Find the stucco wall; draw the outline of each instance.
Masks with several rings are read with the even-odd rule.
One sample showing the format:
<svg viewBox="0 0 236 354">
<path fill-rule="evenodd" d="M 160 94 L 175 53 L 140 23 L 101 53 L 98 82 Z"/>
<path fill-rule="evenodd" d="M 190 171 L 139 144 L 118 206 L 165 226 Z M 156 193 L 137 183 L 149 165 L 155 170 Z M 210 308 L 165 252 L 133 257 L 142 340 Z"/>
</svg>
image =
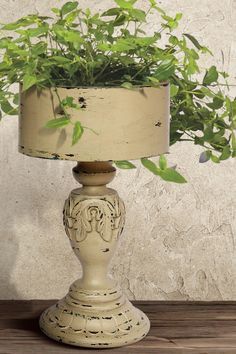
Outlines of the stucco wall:
<svg viewBox="0 0 236 354">
<path fill-rule="evenodd" d="M 126 228 L 121 240 L 119 250 L 113 263 L 113 270 L 130 298 L 142 299 L 195 300 L 236 300 L 236 187 L 235 182 L 236 162 L 231 160 L 220 165 L 206 164 L 198 165 L 199 148 L 186 144 L 180 144 L 171 149 L 170 161 L 177 163 L 190 183 L 182 186 L 164 183 L 143 169 L 129 172 L 119 172 L 111 187 L 117 188 L 127 207 L 127 217 Z M 17 298 L 21 299 L 62 297 L 72 281 L 77 278 L 81 271 L 79 263 L 72 252 L 62 226 L 62 209 L 64 201 L 71 189 L 77 186 L 71 175 L 72 162 L 55 162 L 25 157 L 17 153 L 17 119 L 11 117 L 0 123 L 0 285 L 0 298 Z M 236 24 L 234 20 L 236 16 L 236 0 L 199 0 L 196 5 L 194 1 L 184 0 L 162 0 L 163 6 L 173 12 L 185 12 L 181 29 L 194 34 L 212 48 L 218 67 L 229 71 L 236 77 Z M 47 14 L 49 8 L 65 1 L 0 0 L 0 22 L 13 20 L 21 15 L 38 10 Z M 80 0 L 81 5 L 105 9 L 112 1 Z M 214 59 L 209 58 L 209 63 Z"/>
</svg>

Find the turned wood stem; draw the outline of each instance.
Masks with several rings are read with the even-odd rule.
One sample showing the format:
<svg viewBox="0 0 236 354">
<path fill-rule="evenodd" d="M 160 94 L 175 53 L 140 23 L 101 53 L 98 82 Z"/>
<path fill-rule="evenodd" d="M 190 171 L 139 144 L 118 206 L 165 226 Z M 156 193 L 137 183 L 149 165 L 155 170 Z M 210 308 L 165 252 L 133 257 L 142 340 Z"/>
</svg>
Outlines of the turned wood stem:
<svg viewBox="0 0 236 354">
<path fill-rule="evenodd" d="M 114 178 L 116 173 L 116 169 L 112 165 L 112 163 L 108 162 L 78 162 L 77 166 L 73 168 L 73 175 L 77 182 L 83 185 L 83 192 L 92 195 L 99 195 L 107 192 L 106 185 L 110 183 Z"/>
</svg>

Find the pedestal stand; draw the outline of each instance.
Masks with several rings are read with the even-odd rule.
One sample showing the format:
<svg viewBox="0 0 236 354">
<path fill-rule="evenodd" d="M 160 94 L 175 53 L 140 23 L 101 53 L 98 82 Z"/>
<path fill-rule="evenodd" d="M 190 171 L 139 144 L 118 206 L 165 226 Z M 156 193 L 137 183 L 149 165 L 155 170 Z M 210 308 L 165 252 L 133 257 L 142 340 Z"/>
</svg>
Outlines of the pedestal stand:
<svg viewBox="0 0 236 354">
<path fill-rule="evenodd" d="M 45 334 L 55 340 L 72 345 L 93 348 L 104 348 L 124 346 L 138 341 L 145 337 L 149 331 L 150 325 L 148 318 L 131 304 L 117 284 L 108 274 L 108 266 L 117 246 L 118 239 L 123 230 L 125 214 L 124 204 L 115 190 L 106 187 L 106 185 L 113 180 L 116 170 L 109 162 L 94 162 L 86 163 L 80 162 L 73 170 L 73 174 L 76 180 L 82 184 L 82 188 L 73 190 L 65 203 L 64 212 L 64 225 L 74 251 L 82 264 L 83 276 L 72 285 L 67 296 L 42 314 L 40 320 L 40 327 Z"/>
</svg>

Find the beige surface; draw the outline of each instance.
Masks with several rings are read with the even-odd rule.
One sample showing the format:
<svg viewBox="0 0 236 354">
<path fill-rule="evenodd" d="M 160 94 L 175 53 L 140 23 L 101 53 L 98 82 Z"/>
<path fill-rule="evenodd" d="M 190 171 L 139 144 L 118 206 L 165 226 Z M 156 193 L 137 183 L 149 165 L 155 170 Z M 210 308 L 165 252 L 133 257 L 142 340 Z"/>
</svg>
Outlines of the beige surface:
<svg viewBox="0 0 236 354">
<path fill-rule="evenodd" d="M 220 166 L 211 164 L 199 165 L 197 161 L 201 149 L 187 144 L 172 147 L 170 160 L 177 163 L 189 181 L 188 185 L 178 186 L 161 182 L 143 169 L 129 172 L 119 172 L 111 186 L 117 190 L 126 204 L 127 214 L 126 228 L 113 266 L 123 287 L 130 298 L 157 299 L 236 300 L 236 210 L 235 161 L 225 162 Z M 61 212 L 65 198 L 76 185 L 70 170 L 75 164 L 68 162 L 58 162 L 33 159 L 17 154 L 17 123 L 15 118 L 10 118 L 1 124 L 0 135 L 0 162 L 1 166 L 0 181 L 0 237 L 0 298 L 45 298 L 62 297 L 73 280 L 77 279 L 80 268 L 64 234 Z M 197 3 L 184 0 L 167 0 L 164 6 L 172 11 L 186 11 L 182 29 L 195 34 L 213 49 L 219 67 L 228 70 L 236 77 L 236 53 L 235 30 L 236 2 L 229 0 L 202 0 Z M 49 6 L 55 5 L 57 1 L 1 1 L 0 21 L 6 21 L 35 9 L 43 9 L 46 13 Z M 86 1 L 80 4 L 102 4 L 103 8 L 109 1 Z"/>
<path fill-rule="evenodd" d="M 170 100 L 169 85 L 156 88 L 147 87 L 130 90 L 122 88 L 87 88 L 71 89 L 59 88 L 56 94 L 55 90 L 44 90 L 40 93 L 34 88 L 26 92 L 21 92 L 21 102 L 19 151 L 29 156 L 77 161 L 100 161 L 136 159 L 160 155 L 169 151 L 169 121 L 170 111 L 169 104 Z M 76 144 L 72 145 L 73 127 L 72 123 L 61 129 L 49 129 L 44 127 L 51 118 L 55 116 L 60 107 L 57 93 L 62 100 L 69 96 L 77 103 L 82 97 L 86 107 L 82 110 L 73 109 L 69 111 L 73 123 L 80 121 L 82 125 L 93 130 L 85 129 L 82 137 Z"/>
</svg>

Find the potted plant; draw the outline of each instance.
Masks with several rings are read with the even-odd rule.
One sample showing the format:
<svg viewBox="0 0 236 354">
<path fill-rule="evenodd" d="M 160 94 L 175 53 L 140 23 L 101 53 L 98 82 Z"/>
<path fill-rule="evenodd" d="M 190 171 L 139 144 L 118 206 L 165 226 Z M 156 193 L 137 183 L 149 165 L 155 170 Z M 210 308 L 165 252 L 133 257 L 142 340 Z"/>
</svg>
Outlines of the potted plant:
<svg viewBox="0 0 236 354">
<path fill-rule="evenodd" d="M 236 155 L 236 101 L 224 92 L 228 88 L 227 73 L 218 71 L 215 65 L 200 72 L 199 65 L 200 54 L 211 54 L 210 50 L 199 43 L 195 37 L 186 33 L 178 37 L 174 33 L 182 16 L 179 12 L 175 17 L 168 16 L 157 4 L 155 0 L 149 0 L 149 9 L 146 13 L 135 6 L 138 0 L 114 0 L 115 6 L 100 14 L 79 8 L 78 1 L 67 2 L 60 8 L 53 8 L 53 17 L 29 15 L 1 27 L 0 49 L 3 57 L 0 67 L 0 103 L 2 115 L 16 115 L 20 104 L 20 151 L 28 155 L 44 158 L 73 160 L 80 161 L 77 167 L 73 170 L 75 178 L 83 185 L 83 189 L 73 191 L 65 205 L 64 214 L 65 227 L 73 248 L 84 266 L 85 277 L 72 286 L 69 295 L 61 302 L 45 312 L 41 318 L 41 328 L 52 338 L 71 344 L 98 348 L 119 346 L 135 342 L 147 334 L 149 327 L 148 319 L 125 299 L 115 284 L 105 277 L 105 269 L 115 249 L 116 242 L 123 228 L 124 214 L 123 204 L 116 193 L 105 186 L 114 177 L 115 169 L 108 161 L 113 161 L 117 167 L 125 169 L 136 168 L 130 161 L 139 157 L 146 168 L 166 181 L 185 183 L 185 178 L 173 168 L 169 168 L 164 154 L 168 152 L 169 140 L 171 145 L 185 140 L 204 147 L 199 162 L 211 161 L 218 163 Z M 145 29 L 149 14 L 154 13 L 161 19 L 159 30 L 147 35 Z M 20 95 L 11 89 L 13 83 L 20 83 Z M 161 155 L 158 166 L 148 158 L 156 155 Z M 169 94 L 170 98 L 171 119 L 169 132 Z"/>
<path fill-rule="evenodd" d="M 235 155 L 235 122 L 236 100 L 225 94 L 224 89 L 228 87 L 227 81 L 228 73 L 219 72 L 215 66 L 202 70 L 203 78 L 198 79 L 197 75 L 200 71 L 198 62 L 201 54 L 211 54 L 210 50 L 201 44 L 189 33 L 177 38 L 173 33 L 183 14 L 178 14 L 174 17 L 168 16 L 154 1 L 150 0 L 150 7 L 147 13 L 135 7 L 136 1 L 116 0 L 116 6 L 101 14 L 92 14 L 88 8 L 85 12 L 79 8 L 77 2 L 68 2 L 61 9 L 53 8 L 57 19 L 36 15 L 30 15 L 3 26 L 0 48 L 4 55 L 0 67 L 0 96 L 2 116 L 6 114 L 14 115 L 18 112 L 17 107 L 19 95 L 11 91 L 11 85 L 15 83 L 23 83 L 23 92 L 35 86 L 38 90 L 45 88 L 72 87 L 105 86 L 132 88 L 143 86 L 155 87 L 168 80 L 171 86 L 171 122 L 170 141 L 171 145 L 186 140 L 203 147 L 204 151 L 200 159 L 201 163 L 210 160 L 216 163 Z M 75 103 L 69 96 L 61 101 L 61 107 L 57 119 L 49 119 L 47 126 L 51 128 L 60 128 L 71 124 L 68 109 L 82 109 L 86 106 L 83 101 Z M 147 36 L 143 28 L 150 13 L 155 12 L 162 20 L 159 31 Z M 160 168 L 159 169 L 145 159 L 143 165 L 164 179 L 174 179 L 178 175 L 173 172 L 171 177 Z M 78 142 L 85 130 L 93 127 L 83 127 L 79 121 L 74 124 L 73 145 Z M 123 168 L 134 168 L 133 163 L 117 162 L 117 166 Z M 14 32 L 17 38 L 11 36 Z"/>
</svg>

